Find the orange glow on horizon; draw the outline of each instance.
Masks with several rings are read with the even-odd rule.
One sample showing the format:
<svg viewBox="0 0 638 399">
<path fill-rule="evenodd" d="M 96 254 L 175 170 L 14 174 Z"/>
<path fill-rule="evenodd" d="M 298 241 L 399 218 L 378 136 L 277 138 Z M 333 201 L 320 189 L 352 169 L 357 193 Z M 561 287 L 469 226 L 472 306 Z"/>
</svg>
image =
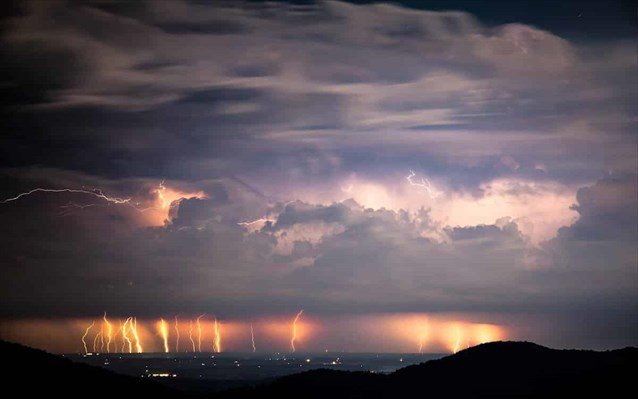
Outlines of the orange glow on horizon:
<svg viewBox="0 0 638 399">
<path fill-rule="evenodd" d="M 198 327 L 195 318 L 190 319 L 189 323 L 170 323 L 163 317 L 169 352 L 183 350 L 197 352 L 197 338 L 212 343 L 212 348 L 202 349 L 220 353 L 228 351 L 256 352 L 258 337 L 260 351 L 293 351 L 299 351 L 301 342 L 305 352 L 332 350 L 351 352 L 432 353 L 457 352 L 467 347 L 483 343 L 508 339 L 508 330 L 502 325 L 471 321 L 475 319 L 489 320 L 489 316 L 450 314 L 436 314 L 432 315 L 412 313 L 325 316 L 317 319 L 310 318 L 305 312 L 297 312 L 292 318 L 281 315 L 248 320 L 220 320 L 200 318 Z M 108 328 L 101 315 L 100 319 L 58 319 L 8 320 L 0 322 L 0 338 L 59 353 L 99 353 L 104 340 L 104 353 L 108 352 Z M 110 351 L 123 353 L 166 352 L 165 342 L 160 320 L 140 320 L 135 317 L 122 318 L 118 326 L 107 316 L 112 328 Z M 179 343 L 179 350 L 176 339 L 177 335 L 189 337 L 190 344 Z M 201 328 L 201 337 L 196 337 L 196 327 Z M 103 328 L 95 329 L 101 324 Z"/>
</svg>

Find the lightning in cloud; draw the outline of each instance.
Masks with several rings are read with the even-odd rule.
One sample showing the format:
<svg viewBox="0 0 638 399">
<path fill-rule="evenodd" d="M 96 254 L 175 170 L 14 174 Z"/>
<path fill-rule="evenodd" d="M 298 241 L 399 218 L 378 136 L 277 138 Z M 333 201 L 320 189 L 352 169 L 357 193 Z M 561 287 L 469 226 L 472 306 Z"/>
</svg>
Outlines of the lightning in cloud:
<svg viewBox="0 0 638 399">
<path fill-rule="evenodd" d="M 105 327 L 106 333 L 106 339 L 107 337 L 106 345 L 107 353 L 110 353 L 110 346 L 112 341 L 113 335 L 113 329 L 112 325 L 109 321 L 106 316 L 106 312 L 104 312 L 103 319 L 104 322 L 103 327 Z"/>
<path fill-rule="evenodd" d="M 38 192 L 55 193 L 77 193 L 89 195 L 99 198 L 111 203 L 120 204 L 125 204 L 130 202 L 132 200 L 129 198 L 123 198 L 108 196 L 98 189 L 90 190 L 64 188 L 62 189 L 36 188 L 29 191 L 21 193 L 13 197 L 2 200 L 0 204 L 16 201 L 23 197 L 31 195 Z"/>
<path fill-rule="evenodd" d="M 192 351 L 195 352 L 196 350 L 195 342 L 193 339 L 192 333 L 193 331 L 193 324 L 192 320 L 189 320 L 189 338 L 192 345 Z"/>
<path fill-rule="evenodd" d="M 268 218 L 260 218 L 258 219 L 250 221 L 240 222 L 236 223 L 241 226 L 247 227 L 258 223 L 263 222 L 274 221 Z"/>
<path fill-rule="evenodd" d="M 438 197 L 443 193 L 433 188 L 429 180 L 425 178 L 421 178 L 420 181 L 415 181 L 414 179 L 416 175 L 414 171 L 410 170 L 409 174 L 406 178 L 409 184 L 412 186 L 420 187 L 424 189 L 433 200 Z"/>
<path fill-rule="evenodd" d="M 251 336 L 251 340 L 253 352 L 254 353 L 256 352 L 256 348 L 255 341 L 254 332 L 252 322 L 250 326 Z"/>
<path fill-rule="evenodd" d="M 291 350 L 293 354 L 296 351 L 295 342 L 297 338 L 297 323 L 299 319 L 303 313 L 303 309 L 296 314 L 296 315 L 293 321 L 292 326 L 292 334 L 290 342 Z"/>
<path fill-rule="evenodd" d="M 166 209 L 170 205 L 170 201 L 166 199 L 165 195 L 166 187 L 164 184 L 164 180 L 162 180 L 155 191 L 157 195 L 161 205 L 162 209 Z"/>
<path fill-rule="evenodd" d="M 197 327 L 198 333 L 198 352 L 201 352 L 201 345 L 202 333 L 201 318 L 205 316 L 204 315 L 203 313 L 202 315 L 198 316 L 196 320 Z"/>
<path fill-rule="evenodd" d="M 85 352 L 85 354 L 88 354 L 88 350 L 86 341 L 85 340 L 86 337 L 88 336 L 89 332 L 91 329 L 95 324 L 94 320 L 86 329 L 81 339 L 82 341 Z"/>
<path fill-rule="evenodd" d="M 216 353 L 221 353 L 221 334 L 217 319 L 215 316 L 214 321 L 214 343 L 213 348 Z"/>
<path fill-rule="evenodd" d="M 160 320 L 158 324 L 158 328 L 161 338 L 162 336 L 164 351 L 165 353 L 169 353 L 168 338 L 168 325 L 166 321 L 162 318 L 160 318 Z"/>
<path fill-rule="evenodd" d="M 179 351 L 180 334 L 179 329 L 178 318 L 179 317 L 175 316 L 175 323 L 174 327 L 176 335 L 175 352 L 178 353 Z"/>
<path fill-rule="evenodd" d="M 66 216 L 72 214 L 74 210 L 82 210 L 87 208 L 96 206 L 101 205 L 96 203 L 86 204 L 78 204 L 73 202 L 69 202 L 65 205 L 60 206 L 63 210 L 57 215 L 61 217 Z"/>
</svg>

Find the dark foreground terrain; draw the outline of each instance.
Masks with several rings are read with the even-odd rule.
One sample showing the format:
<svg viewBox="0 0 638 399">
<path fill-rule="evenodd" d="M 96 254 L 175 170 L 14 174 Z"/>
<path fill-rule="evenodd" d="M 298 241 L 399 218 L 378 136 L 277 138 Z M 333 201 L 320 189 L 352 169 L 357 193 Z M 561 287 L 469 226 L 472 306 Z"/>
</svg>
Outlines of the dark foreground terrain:
<svg viewBox="0 0 638 399">
<path fill-rule="evenodd" d="M 68 398 L 87 398 L 94 394 L 127 397 L 179 398 L 184 397 L 233 398 L 395 398 L 404 397 L 445 398 L 523 398 L 634 397 L 637 390 L 633 377 L 638 365 L 638 348 L 629 348 L 603 352 L 549 349 L 532 343 L 520 342 L 499 342 L 480 345 L 441 359 L 407 367 L 387 375 L 362 372 L 351 372 L 328 370 L 316 370 L 288 376 L 255 387 L 237 389 L 214 395 L 204 395 L 170 389 L 151 380 L 119 375 L 103 369 L 73 362 L 65 358 L 15 344 L 0 342 L 0 348 L 4 365 L 3 388 L 9 392 L 22 392 L 21 398 L 42 395 L 58 395 Z"/>
</svg>

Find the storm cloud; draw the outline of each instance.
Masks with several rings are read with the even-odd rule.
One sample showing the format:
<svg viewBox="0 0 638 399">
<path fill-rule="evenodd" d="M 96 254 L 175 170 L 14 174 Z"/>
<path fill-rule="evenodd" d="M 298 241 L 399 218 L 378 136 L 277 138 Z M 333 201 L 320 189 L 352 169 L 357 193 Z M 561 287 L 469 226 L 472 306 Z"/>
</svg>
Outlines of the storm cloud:
<svg viewBox="0 0 638 399">
<path fill-rule="evenodd" d="M 0 315 L 6 318 L 91 316 L 108 309 L 115 314 L 195 314 L 214 307 L 221 316 L 291 312 L 300 307 L 320 315 L 366 314 L 373 312 L 447 312 L 491 314 L 495 321 L 529 320 L 563 326 L 562 335 L 540 335 L 548 344 L 602 346 L 636 343 L 638 308 L 636 97 L 637 93 L 635 40 L 622 36 L 583 41 L 524 23 L 490 24 L 465 11 L 430 11 L 385 4 L 355 4 L 329 1 L 301 5 L 292 3 L 155 1 L 132 3 L 89 1 L 72 4 L 64 2 L 26 2 L 2 20 L 2 75 L 0 193 L 0 239 L 3 243 Z M 16 195 L 38 188 L 94 190 L 129 201 L 120 205 L 85 193 L 38 192 L 13 200 Z"/>
</svg>

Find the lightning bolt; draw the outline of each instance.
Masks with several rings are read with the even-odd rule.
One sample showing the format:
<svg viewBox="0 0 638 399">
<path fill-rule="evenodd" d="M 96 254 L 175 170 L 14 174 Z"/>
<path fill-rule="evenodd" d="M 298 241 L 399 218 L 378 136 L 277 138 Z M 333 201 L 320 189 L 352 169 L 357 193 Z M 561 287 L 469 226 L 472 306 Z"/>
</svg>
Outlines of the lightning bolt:
<svg viewBox="0 0 638 399">
<path fill-rule="evenodd" d="M 215 316 L 214 321 L 214 344 L 213 348 L 216 353 L 221 353 L 221 335 L 217 319 Z"/>
<path fill-rule="evenodd" d="M 86 341 L 85 340 L 88 334 L 91 329 L 95 324 L 94 320 L 86 329 L 81 339 L 82 341 L 85 352 L 85 354 L 88 354 L 88 350 Z"/>
<path fill-rule="evenodd" d="M 117 336 L 117 335 L 122 332 L 122 325 L 123 327 L 122 320 L 120 319 L 118 319 L 118 328 L 116 333 L 114 336 L 114 341 Z M 125 343 L 125 341 L 123 337 L 122 341 L 124 345 Z M 120 351 L 120 352 L 124 352 L 123 346 L 122 348 Z M 115 347 L 117 351 L 117 344 L 115 344 Z"/>
<path fill-rule="evenodd" d="M 303 313 L 303 309 L 296 314 L 296 315 L 293 321 L 292 326 L 292 334 L 290 342 L 291 350 L 293 354 L 296 350 L 295 343 L 295 341 L 297 337 L 297 323 L 299 319 Z"/>
<path fill-rule="evenodd" d="M 102 325 L 100 335 L 100 352 L 103 352 L 104 350 L 105 345 L 104 336 L 104 325 Z"/>
<path fill-rule="evenodd" d="M 130 353 L 132 353 L 132 342 L 128 335 L 129 326 L 132 320 L 131 316 L 127 318 L 122 326 L 122 333 L 123 339 L 122 350 L 120 351 L 124 352 L 125 350 L 126 345 L 128 345 L 129 354 Z"/>
<path fill-rule="evenodd" d="M 256 348 L 255 341 L 254 332 L 252 322 L 250 326 L 251 336 L 251 340 L 253 352 L 254 353 L 256 352 Z"/>
<path fill-rule="evenodd" d="M 194 352 L 196 351 L 195 342 L 193 339 L 192 335 L 193 329 L 193 325 L 192 320 L 189 320 L 189 338 L 191 342 L 192 346 L 192 351 Z"/>
<path fill-rule="evenodd" d="M 178 353 L 179 351 L 180 334 L 179 330 L 178 319 L 176 315 L 175 317 L 175 331 L 176 335 L 175 352 Z"/>
<path fill-rule="evenodd" d="M 165 353 L 169 353 L 168 338 L 168 326 L 166 322 L 162 317 L 159 322 L 159 332 L 161 336 L 163 341 L 164 351 Z"/>
<path fill-rule="evenodd" d="M 453 353 L 457 353 L 459 351 L 461 343 L 461 331 L 459 325 L 455 326 L 455 333 L 456 337 L 455 342 L 453 349 Z"/>
<path fill-rule="evenodd" d="M 202 329 L 200 319 L 205 316 L 203 314 L 199 316 L 198 316 L 196 320 L 197 327 L 198 331 L 198 352 L 201 352 L 201 347 Z"/>
<path fill-rule="evenodd" d="M 104 326 L 106 327 L 106 331 L 107 341 L 106 343 L 107 353 L 110 353 L 110 346 L 113 336 L 113 329 L 112 325 L 109 321 L 106 316 L 106 312 L 105 311 L 103 317 L 104 323 L 103 328 Z"/>
<path fill-rule="evenodd" d="M 102 336 L 102 332 L 101 331 L 97 333 L 96 334 L 93 341 L 93 351 L 94 353 L 98 353 L 98 343 Z"/>
<path fill-rule="evenodd" d="M 406 178 L 410 185 L 420 187 L 425 189 L 425 190 L 432 199 L 436 198 L 442 194 L 442 192 L 435 190 L 428 179 L 423 178 L 419 181 L 414 181 L 413 179 L 416 175 L 414 171 L 410 170 L 410 174 Z"/>
<path fill-rule="evenodd" d="M 8 198 L 1 201 L 0 200 L 0 204 L 4 204 L 6 203 L 15 201 L 21 198 L 38 192 L 57 193 L 78 193 L 90 195 L 105 200 L 105 201 L 117 204 L 124 204 L 130 202 L 130 198 L 121 198 L 108 196 L 104 194 L 101 190 L 97 189 L 92 190 L 76 189 L 64 188 L 60 189 L 36 188 L 26 192 L 21 193 L 14 197 Z"/>
<path fill-rule="evenodd" d="M 60 206 L 64 209 L 64 210 L 59 213 L 58 216 L 62 216 L 61 217 L 69 215 L 73 213 L 73 210 L 78 209 L 82 210 L 90 207 L 97 206 L 100 204 L 93 203 L 84 205 L 71 202 L 69 202 L 65 205 Z"/>
<path fill-rule="evenodd" d="M 273 221 L 273 220 L 263 217 L 265 218 L 260 218 L 255 220 L 242 222 L 238 222 L 237 224 L 241 226 L 247 227 L 257 223 L 262 222 Z"/>
<path fill-rule="evenodd" d="M 278 219 L 274 215 L 272 211 L 260 218 L 253 220 L 246 221 L 242 222 L 238 222 L 237 225 L 248 228 L 253 225 L 258 223 L 265 222 L 274 222 Z M 291 200 L 293 201 L 288 201 L 283 204 L 283 208 L 285 209 L 288 205 L 295 202 L 295 200 Z"/>
<path fill-rule="evenodd" d="M 133 317 L 130 326 L 133 336 L 135 340 L 135 345 L 137 353 L 143 353 L 143 349 L 141 345 L 140 339 L 137 330 L 137 321 L 135 317 Z"/>
<path fill-rule="evenodd" d="M 419 347 L 418 348 L 419 353 L 422 355 L 425 344 L 427 337 L 428 332 L 427 329 L 427 324 L 426 322 L 422 322 L 418 327 L 417 331 L 418 343 Z"/>
<path fill-rule="evenodd" d="M 165 199 L 164 192 L 166 188 L 164 184 L 164 180 L 162 180 L 159 184 L 157 190 L 156 188 L 155 192 L 158 196 L 159 201 L 160 199 L 162 209 L 165 209 L 171 203 L 167 203 L 167 200 Z"/>
</svg>

